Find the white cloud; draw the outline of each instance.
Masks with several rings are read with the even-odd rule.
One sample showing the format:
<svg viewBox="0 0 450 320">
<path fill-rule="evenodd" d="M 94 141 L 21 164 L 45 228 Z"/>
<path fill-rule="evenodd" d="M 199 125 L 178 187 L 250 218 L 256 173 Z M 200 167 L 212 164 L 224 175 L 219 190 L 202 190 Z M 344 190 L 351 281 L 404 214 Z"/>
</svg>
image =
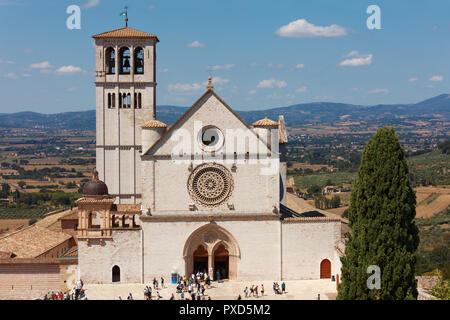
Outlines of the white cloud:
<svg viewBox="0 0 450 320">
<path fill-rule="evenodd" d="M 257 88 L 273 88 L 275 87 L 282 88 L 287 86 L 287 82 L 283 80 L 279 80 L 272 78 L 273 79 L 262 80 L 257 86 Z"/>
<path fill-rule="evenodd" d="M 344 36 L 348 33 L 345 28 L 335 24 L 328 26 L 316 26 L 308 22 L 304 19 L 300 19 L 293 21 L 278 29 L 275 33 L 280 36 L 283 37 L 306 38 L 311 37 L 335 37 Z"/>
<path fill-rule="evenodd" d="M 149 5 L 148 8 L 151 9 L 155 8 L 155 6 L 153 5 Z"/>
<path fill-rule="evenodd" d="M 14 64 L 14 62 L 13 61 L 0 59 L 0 64 L 4 63 L 5 64 Z"/>
<path fill-rule="evenodd" d="M 4 75 L 5 78 L 12 79 L 17 79 L 20 77 L 14 73 L 8 73 Z"/>
<path fill-rule="evenodd" d="M 254 67 L 258 66 L 258 64 L 253 62 L 254 63 L 250 63 L 249 65 L 250 67 Z"/>
<path fill-rule="evenodd" d="M 31 64 L 29 67 L 29 69 L 45 69 L 52 68 L 52 67 L 48 61 L 44 61 L 40 63 Z"/>
<path fill-rule="evenodd" d="M 80 68 L 72 65 L 66 65 L 68 66 L 63 66 L 56 70 L 55 73 L 58 74 L 70 74 L 83 72 L 85 71 Z"/>
<path fill-rule="evenodd" d="M 67 88 L 66 91 L 71 92 L 73 92 L 77 90 L 77 87 L 69 87 L 71 88 Z"/>
<path fill-rule="evenodd" d="M 201 43 L 200 42 L 196 40 L 191 43 L 187 44 L 188 47 L 203 47 L 206 45 Z"/>
<path fill-rule="evenodd" d="M 370 65 L 372 62 L 373 55 L 371 54 L 361 54 L 357 51 L 352 51 L 344 57 L 349 58 L 344 60 L 340 62 L 339 66 L 350 66 L 354 67 L 357 66 Z"/>
<path fill-rule="evenodd" d="M 372 94 L 385 93 L 389 93 L 390 91 L 388 89 L 384 88 L 379 88 L 375 89 L 368 92 Z"/>
<path fill-rule="evenodd" d="M 408 82 L 414 82 L 419 80 L 419 78 L 417 77 L 413 77 L 409 79 L 408 78 Z"/>
<path fill-rule="evenodd" d="M 251 90 L 250 89 L 249 94 L 253 95 L 256 94 L 256 90 Z"/>
<path fill-rule="evenodd" d="M 31 53 L 34 51 L 31 49 L 26 49 L 25 48 L 24 53 Z"/>
<path fill-rule="evenodd" d="M 32 75 L 25 73 L 24 73 L 20 76 L 25 77 L 29 77 Z"/>
<path fill-rule="evenodd" d="M 192 91 L 196 91 L 204 89 L 204 87 L 202 84 L 198 83 L 191 83 L 193 84 L 185 83 L 178 83 L 174 84 L 169 84 L 168 89 L 169 91 L 188 92 Z"/>
<path fill-rule="evenodd" d="M 95 7 L 100 4 L 100 0 L 90 0 L 86 2 L 83 6 L 83 8 L 87 9 Z"/>
<path fill-rule="evenodd" d="M 213 85 L 218 84 L 225 84 L 229 82 L 229 80 L 228 79 L 224 79 L 219 77 L 213 77 L 212 79 L 212 83 Z M 206 80 L 204 83 L 203 81 L 203 85 L 206 86 L 208 82 Z"/>
<path fill-rule="evenodd" d="M 298 69 L 304 68 L 304 64 L 297 64 L 296 67 Z"/>
<path fill-rule="evenodd" d="M 429 81 L 438 82 L 443 81 L 443 76 L 441 75 L 436 75 L 432 76 L 430 79 L 429 77 Z"/>
<path fill-rule="evenodd" d="M 303 93 L 307 91 L 307 87 L 305 86 L 302 87 L 297 89 L 296 92 Z"/>
<path fill-rule="evenodd" d="M 166 73 L 170 70 L 168 68 L 164 68 L 164 69 L 157 70 L 160 72 Z"/>
<path fill-rule="evenodd" d="M 223 65 L 220 65 L 210 66 L 206 68 L 209 70 L 215 71 L 220 70 L 227 70 L 235 67 L 235 64 L 227 64 Z"/>
</svg>

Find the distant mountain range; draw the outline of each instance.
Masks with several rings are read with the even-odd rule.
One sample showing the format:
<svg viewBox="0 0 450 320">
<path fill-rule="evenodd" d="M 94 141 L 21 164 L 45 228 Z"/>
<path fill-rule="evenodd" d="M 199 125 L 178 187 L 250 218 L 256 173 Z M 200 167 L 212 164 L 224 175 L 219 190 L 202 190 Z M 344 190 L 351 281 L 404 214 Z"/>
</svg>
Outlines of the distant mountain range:
<svg viewBox="0 0 450 320">
<path fill-rule="evenodd" d="M 287 125 L 292 126 L 310 123 L 332 123 L 338 121 L 350 121 L 379 122 L 385 124 L 393 124 L 407 120 L 429 120 L 434 119 L 444 121 L 450 121 L 450 95 L 444 94 L 413 104 L 399 104 L 366 106 L 328 102 L 307 103 L 256 111 L 236 111 L 249 125 L 266 116 L 276 121 L 279 115 L 284 115 Z M 70 112 L 51 114 L 44 114 L 33 112 L 23 112 L 7 114 L 0 114 L 0 127 L 7 128 L 32 128 L 37 126 L 50 129 L 70 129 L 95 130 L 95 110 L 88 111 Z M 169 124 L 173 123 L 186 111 L 187 107 L 160 105 L 157 109 L 157 119 Z"/>
</svg>

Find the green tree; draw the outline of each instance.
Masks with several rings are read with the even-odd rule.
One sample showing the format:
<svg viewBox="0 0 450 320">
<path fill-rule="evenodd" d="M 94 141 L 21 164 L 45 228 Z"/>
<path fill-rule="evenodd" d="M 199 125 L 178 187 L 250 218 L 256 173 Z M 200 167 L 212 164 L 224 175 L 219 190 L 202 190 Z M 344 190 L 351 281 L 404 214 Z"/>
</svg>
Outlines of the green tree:
<svg viewBox="0 0 450 320">
<path fill-rule="evenodd" d="M 408 169 L 403 150 L 393 128 L 379 128 L 371 140 L 366 145 L 362 155 L 362 159 L 355 185 L 351 195 L 351 204 L 349 208 L 349 225 L 353 231 L 346 244 L 345 255 L 341 258 L 342 264 L 342 280 L 339 286 L 337 299 L 372 299 L 376 300 L 405 299 L 417 299 L 417 284 L 415 278 L 415 255 L 419 242 L 418 229 L 414 222 L 416 201 L 414 192 L 410 185 L 408 174 Z M 381 284 L 380 289 L 369 289 L 367 283 L 369 276 L 367 269 L 371 264 L 379 267 L 381 271 Z"/>
<path fill-rule="evenodd" d="M 1 191 L 0 193 L 1 197 L 8 197 L 6 196 L 10 195 L 10 187 L 8 183 L 3 183 L 1 187 Z"/>
<path fill-rule="evenodd" d="M 23 189 L 23 188 L 26 184 L 26 182 L 24 181 L 20 181 L 16 184 L 20 185 L 18 186 Z"/>
<path fill-rule="evenodd" d="M 431 294 L 441 300 L 450 300 L 450 280 L 443 279 L 442 273 L 439 269 L 437 272 L 439 279 L 435 286 L 433 288 L 431 292 Z"/>
</svg>

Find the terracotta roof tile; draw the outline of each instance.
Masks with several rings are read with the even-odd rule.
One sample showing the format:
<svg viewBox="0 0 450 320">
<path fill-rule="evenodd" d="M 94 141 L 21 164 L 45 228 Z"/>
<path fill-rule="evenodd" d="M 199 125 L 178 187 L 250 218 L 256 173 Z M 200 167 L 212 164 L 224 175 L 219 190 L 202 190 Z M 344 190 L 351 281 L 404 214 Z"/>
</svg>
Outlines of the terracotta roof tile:
<svg viewBox="0 0 450 320">
<path fill-rule="evenodd" d="M 73 237 L 68 234 L 51 230 L 34 224 L 34 225 L 12 233 L 0 238 L 0 251 L 5 252 L 13 252 L 19 258 L 36 258 L 56 246 Z"/>
<path fill-rule="evenodd" d="M 159 42 L 158 37 L 157 39 L 156 35 L 144 32 L 134 29 L 127 27 L 126 27 L 98 34 L 93 36 L 94 39 L 109 38 L 155 38 L 157 42 Z"/>
<path fill-rule="evenodd" d="M 78 212 L 77 208 L 73 208 L 73 210 L 67 210 L 49 215 L 47 216 L 43 219 L 36 222 L 36 225 L 44 228 L 48 228 L 52 226 L 56 223 L 59 223 L 59 220 L 74 213 L 78 213 Z"/>
<path fill-rule="evenodd" d="M 278 123 L 266 117 L 265 118 L 257 121 L 253 123 L 253 126 L 256 127 L 261 127 L 274 126 L 278 127 Z"/>
<path fill-rule="evenodd" d="M 141 125 L 142 128 L 166 128 L 167 126 L 166 124 L 162 122 L 155 119 L 154 120 L 150 120 Z"/>
</svg>

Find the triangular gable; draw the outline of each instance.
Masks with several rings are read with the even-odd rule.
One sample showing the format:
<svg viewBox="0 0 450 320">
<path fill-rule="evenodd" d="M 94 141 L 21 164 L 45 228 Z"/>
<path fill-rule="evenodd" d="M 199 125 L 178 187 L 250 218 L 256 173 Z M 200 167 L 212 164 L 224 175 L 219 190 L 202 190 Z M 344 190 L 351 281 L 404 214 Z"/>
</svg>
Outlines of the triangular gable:
<svg viewBox="0 0 450 320">
<path fill-rule="evenodd" d="M 171 126 L 168 129 L 157 142 L 146 151 L 143 155 L 152 155 L 156 153 L 170 138 L 173 132 L 178 129 L 182 127 L 192 116 L 196 112 L 213 96 L 252 134 L 257 136 L 250 126 L 236 113 L 233 110 L 230 106 L 226 103 L 211 89 L 207 89 L 207 90 L 187 111 Z"/>
</svg>

